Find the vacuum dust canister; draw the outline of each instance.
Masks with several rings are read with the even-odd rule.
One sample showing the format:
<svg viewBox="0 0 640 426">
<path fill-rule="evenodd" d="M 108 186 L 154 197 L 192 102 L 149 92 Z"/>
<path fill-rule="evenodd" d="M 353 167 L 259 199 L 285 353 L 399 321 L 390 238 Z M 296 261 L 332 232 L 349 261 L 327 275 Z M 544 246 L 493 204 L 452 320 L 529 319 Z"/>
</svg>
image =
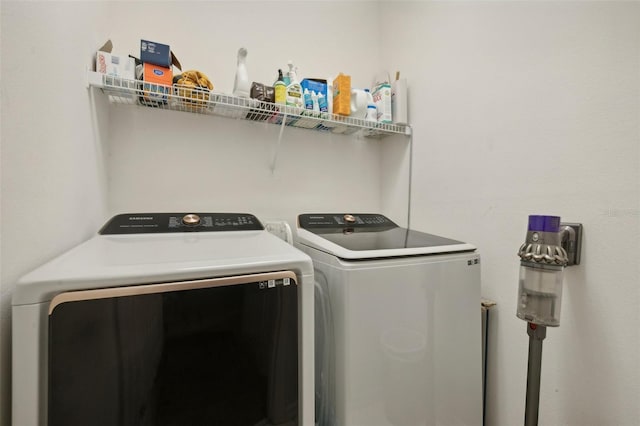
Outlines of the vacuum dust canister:
<svg viewBox="0 0 640 426">
<path fill-rule="evenodd" d="M 567 253 L 561 244 L 562 240 L 560 229 L 560 216 L 543 216 L 531 215 L 529 219 L 525 243 L 521 246 L 518 254 L 521 260 L 517 310 L 517 317 L 530 323 L 547 326 L 559 326 L 564 268 L 568 263 Z"/>
</svg>

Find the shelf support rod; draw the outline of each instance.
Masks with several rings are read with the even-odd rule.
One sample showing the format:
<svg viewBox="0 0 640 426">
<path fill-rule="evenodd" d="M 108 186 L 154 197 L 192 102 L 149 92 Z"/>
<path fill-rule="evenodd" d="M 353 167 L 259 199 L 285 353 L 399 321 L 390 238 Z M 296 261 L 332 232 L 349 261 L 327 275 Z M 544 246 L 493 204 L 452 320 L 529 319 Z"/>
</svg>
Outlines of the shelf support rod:
<svg viewBox="0 0 640 426">
<path fill-rule="evenodd" d="M 277 141 L 275 149 L 273 155 L 270 168 L 271 168 L 272 175 L 275 171 L 276 164 L 279 151 L 283 135 L 285 124 L 286 126 L 287 115 L 288 114 L 284 113 L 281 124 Z"/>
</svg>

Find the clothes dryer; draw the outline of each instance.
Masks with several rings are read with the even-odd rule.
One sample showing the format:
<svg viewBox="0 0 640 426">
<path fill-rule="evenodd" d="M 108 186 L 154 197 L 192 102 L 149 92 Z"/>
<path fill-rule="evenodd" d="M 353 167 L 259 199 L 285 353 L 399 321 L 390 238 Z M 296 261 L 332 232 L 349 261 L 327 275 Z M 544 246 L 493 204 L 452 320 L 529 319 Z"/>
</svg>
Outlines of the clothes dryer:
<svg viewBox="0 0 640 426">
<path fill-rule="evenodd" d="M 313 425 L 313 274 L 311 258 L 268 232 L 255 216 L 249 214 L 215 213 L 182 214 L 154 213 L 116 215 L 96 236 L 23 277 L 16 286 L 12 299 L 13 365 L 13 424 L 59 426 L 134 425 Z"/>
<path fill-rule="evenodd" d="M 316 288 L 315 306 L 316 380 L 316 421 L 323 426 L 381 426 L 482 425 L 482 373 L 480 283 L 480 257 L 475 247 L 469 244 L 400 227 L 381 214 L 322 214 L 298 215 L 296 245 L 313 259 Z"/>
</svg>

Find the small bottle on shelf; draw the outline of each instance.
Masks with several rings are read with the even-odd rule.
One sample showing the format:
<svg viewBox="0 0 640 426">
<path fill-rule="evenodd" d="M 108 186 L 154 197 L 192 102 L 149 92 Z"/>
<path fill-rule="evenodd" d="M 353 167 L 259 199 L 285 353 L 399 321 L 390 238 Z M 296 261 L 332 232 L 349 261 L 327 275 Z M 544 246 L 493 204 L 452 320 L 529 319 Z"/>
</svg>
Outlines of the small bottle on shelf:
<svg viewBox="0 0 640 426">
<path fill-rule="evenodd" d="M 278 78 L 274 84 L 275 103 L 280 104 L 286 104 L 286 94 L 287 88 L 283 77 L 283 73 L 281 69 L 278 69 Z"/>
</svg>

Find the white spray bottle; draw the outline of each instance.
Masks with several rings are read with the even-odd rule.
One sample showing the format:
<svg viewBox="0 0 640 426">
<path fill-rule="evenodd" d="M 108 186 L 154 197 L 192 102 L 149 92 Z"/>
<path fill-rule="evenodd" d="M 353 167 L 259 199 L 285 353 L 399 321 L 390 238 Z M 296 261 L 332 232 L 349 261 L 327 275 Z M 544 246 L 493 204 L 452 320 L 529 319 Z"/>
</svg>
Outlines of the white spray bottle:
<svg viewBox="0 0 640 426">
<path fill-rule="evenodd" d="M 289 70 L 289 76 L 290 82 L 287 88 L 286 105 L 300 108 L 304 108 L 305 106 L 302 87 L 297 78 L 297 68 L 294 68 L 292 60 L 288 62 Z"/>
<path fill-rule="evenodd" d="M 250 95 L 250 84 L 247 70 L 246 65 L 247 49 L 243 48 L 238 49 L 237 62 L 237 67 L 234 84 L 233 95 L 244 98 L 248 98 Z"/>
</svg>

